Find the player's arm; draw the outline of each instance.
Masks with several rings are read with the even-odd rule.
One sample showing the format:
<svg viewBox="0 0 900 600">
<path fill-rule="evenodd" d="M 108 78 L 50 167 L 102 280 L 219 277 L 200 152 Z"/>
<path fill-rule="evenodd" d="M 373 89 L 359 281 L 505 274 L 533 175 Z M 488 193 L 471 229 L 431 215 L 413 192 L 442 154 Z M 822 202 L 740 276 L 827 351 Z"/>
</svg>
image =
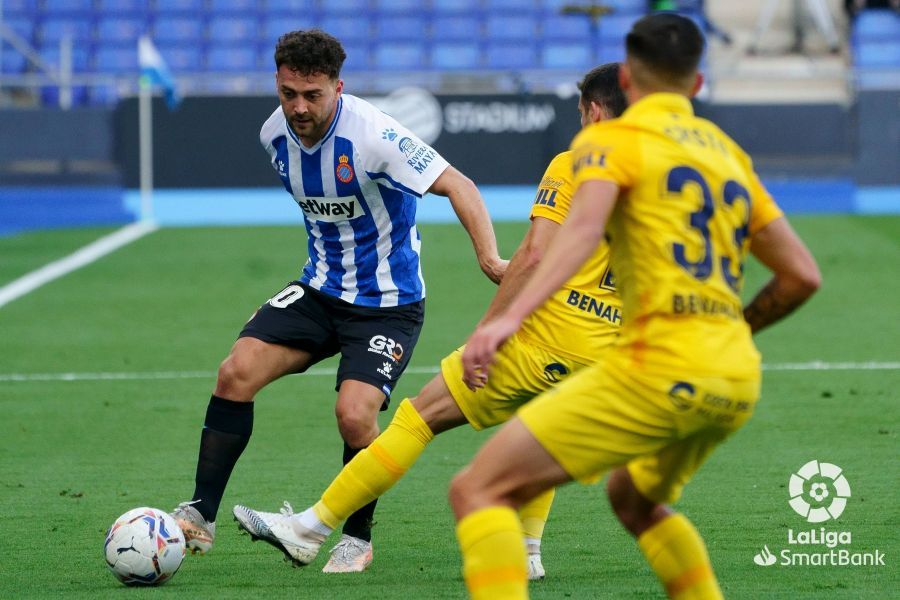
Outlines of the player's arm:
<svg viewBox="0 0 900 600">
<path fill-rule="evenodd" d="M 751 236 L 750 252 L 762 263 L 773 272 L 773 276 L 744 309 L 744 317 L 754 333 L 759 331 L 791 313 L 808 299 L 821 286 L 821 275 L 815 260 L 803 242 L 792 229 L 786 218 L 782 217 L 773 221 Z"/>
<path fill-rule="evenodd" d="M 619 186 L 611 181 L 601 180 L 587 180 L 579 186 L 573 198 L 569 215 L 552 240 L 547 251 L 524 286 L 504 311 L 491 321 L 478 326 L 468 341 L 463 356 L 464 380 L 471 389 L 483 386 L 487 378 L 487 371 L 499 346 L 518 329 L 523 319 L 540 306 L 575 273 L 597 247 L 604 234 L 605 226 L 617 199 Z"/>
<path fill-rule="evenodd" d="M 550 219 L 538 216 L 533 218 L 530 226 L 520 245 L 509 261 L 508 266 L 495 296 L 481 320 L 482 323 L 487 322 L 505 310 L 517 293 L 526 283 L 543 257 L 551 241 L 559 228 L 560 224 Z"/>
<path fill-rule="evenodd" d="M 494 283 L 500 283 L 509 262 L 500 258 L 490 217 L 479 191 L 472 181 L 452 166 L 448 166 L 434 182 L 428 191 L 435 194 L 448 197 L 456 215 L 470 237 L 481 269 Z"/>
</svg>

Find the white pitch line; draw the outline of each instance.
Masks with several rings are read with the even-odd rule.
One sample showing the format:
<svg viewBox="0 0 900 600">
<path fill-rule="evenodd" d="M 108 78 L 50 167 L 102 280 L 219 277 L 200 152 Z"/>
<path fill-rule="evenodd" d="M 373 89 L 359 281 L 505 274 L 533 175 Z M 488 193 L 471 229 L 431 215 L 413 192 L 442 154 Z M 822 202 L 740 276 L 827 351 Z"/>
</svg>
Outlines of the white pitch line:
<svg viewBox="0 0 900 600">
<path fill-rule="evenodd" d="M 126 226 L 83 247 L 68 256 L 48 264 L 0 288 L 0 308 L 23 296 L 47 283 L 78 269 L 156 230 L 157 226 L 153 224 L 143 223 L 135 223 Z"/>
<path fill-rule="evenodd" d="M 133 381 L 193 379 L 215 379 L 216 373 L 212 371 L 163 371 L 159 372 L 73 372 L 51 373 L 20 373 L 0 374 L 0 382 L 97 381 L 116 381 L 120 380 Z M 900 370 L 900 362 L 839 362 L 831 363 L 818 361 L 803 363 L 780 363 L 763 365 L 763 370 L 770 371 L 887 370 Z M 429 367 L 410 367 L 404 372 L 411 374 L 433 374 L 439 371 L 438 365 Z M 336 370 L 332 368 L 313 368 L 302 375 L 311 376 L 335 376 Z"/>
</svg>

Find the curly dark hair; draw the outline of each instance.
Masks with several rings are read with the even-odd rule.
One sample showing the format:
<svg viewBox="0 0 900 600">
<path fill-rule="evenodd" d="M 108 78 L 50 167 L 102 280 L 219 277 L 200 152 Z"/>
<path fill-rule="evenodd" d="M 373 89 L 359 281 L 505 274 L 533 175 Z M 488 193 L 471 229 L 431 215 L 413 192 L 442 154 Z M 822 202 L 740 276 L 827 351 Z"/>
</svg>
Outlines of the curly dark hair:
<svg viewBox="0 0 900 600">
<path fill-rule="evenodd" d="M 289 69 L 305 76 L 319 73 L 327 75 L 332 80 L 338 79 L 346 54 L 339 40 L 327 33 L 319 29 L 312 29 L 288 32 L 279 38 L 275 50 L 274 57 L 276 68 L 286 65 Z"/>
</svg>

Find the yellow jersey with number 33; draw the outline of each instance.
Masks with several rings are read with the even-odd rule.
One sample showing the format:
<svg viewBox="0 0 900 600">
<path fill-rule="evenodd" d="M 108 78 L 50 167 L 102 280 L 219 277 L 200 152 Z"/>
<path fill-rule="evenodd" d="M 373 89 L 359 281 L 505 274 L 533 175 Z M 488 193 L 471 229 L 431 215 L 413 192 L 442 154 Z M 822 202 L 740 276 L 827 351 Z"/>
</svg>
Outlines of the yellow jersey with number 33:
<svg viewBox="0 0 900 600">
<path fill-rule="evenodd" d="M 596 361 L 598 352 L 612 343 L 618 334 L 622 321 L 622 303 L 615 291 L 615 284 L 608 264 L 609 247 L 602 241 L 593 254 L 570 280 L 523 323 L 520 332 L 529 342 L 566 355 L 586 364 Z M 549 164 L 539 185 L 530 216 L 546 218 L 561 224 L 568 214 L 573 193 L 571 151 L 558 154 Z"/>
<path fill-rule="evenodd" d="M 611 181 L 619 186 L 619 196 L 606 230 L 611 246 L 611 263 L 624 307 L 624 324 L 615 351 L 624 353 L 634 368 L 650 367 L 658 371 L 740 378 L 758 376 L 761 361 L 743 316 L 740 295 L 743 279 L 743 264 L 749 248 L 749 236 L 783 214 L 755 175 L 749 156 L 715 124 L 694 115 L 689 99 L 677 94 L 659 93 L 643 97 L 617 119 L 591 125 L 578 134 L 572 143 L 574 188 L 593 180 Z"/>
</svg>

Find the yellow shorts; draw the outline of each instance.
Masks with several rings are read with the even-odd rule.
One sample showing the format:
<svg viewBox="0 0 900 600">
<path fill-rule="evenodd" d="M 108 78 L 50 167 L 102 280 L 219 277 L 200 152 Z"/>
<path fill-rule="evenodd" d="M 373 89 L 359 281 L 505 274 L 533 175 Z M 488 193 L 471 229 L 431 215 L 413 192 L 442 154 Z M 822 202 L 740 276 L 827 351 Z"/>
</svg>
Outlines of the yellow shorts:
<svg viewBox="0 0 900 600">
<path fill-rule="evenodd" d="M 469 422 L 477 431 L 509 420 L 521 406 L 566 378 L 573 372 L 583 369 L 585 365 L 530 343 L 515 334 L 500 349 L 490 370 L 487 385 L 473 392 L 462 382 L 463 368 L 461 359 L 464 346 L 456 350 L 441 361 L 441 373 L 454 399 Z"/>
<path fill-rule="evenodd" d="M 750 418 L 759 395 L 760 377 L 743 380 L 683 375 L 678 377 L 651 373 L 637 369 L 615 352 L 605 352 L 598 363 L 585 369 L 524 407 L 517 415 L 542 445 L 574 479 L 593 483 L 611 468 L 626 465 L 639 491 L 649 499 L 662 503 L 673 503 L 680 495 L 683 488 L 714 448 Z"/>
</svg>

